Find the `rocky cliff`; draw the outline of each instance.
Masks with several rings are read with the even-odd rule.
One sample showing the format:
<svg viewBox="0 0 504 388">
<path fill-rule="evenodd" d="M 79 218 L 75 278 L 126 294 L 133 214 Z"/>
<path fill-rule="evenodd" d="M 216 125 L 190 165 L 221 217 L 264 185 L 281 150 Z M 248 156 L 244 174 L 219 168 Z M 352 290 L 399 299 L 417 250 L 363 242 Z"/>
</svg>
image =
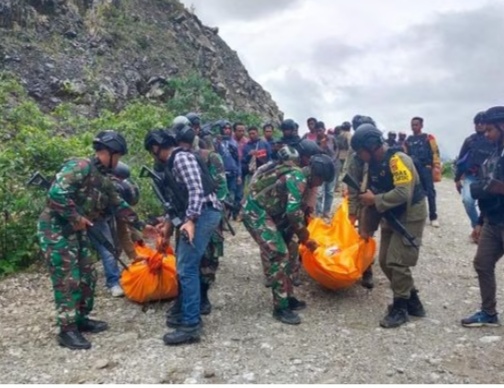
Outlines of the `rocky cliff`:
<svg viewBox="0 0 504 388">
<path fill-rule="evenodd" d="M 234 51 L 219 37 L 218 28 L 205 27 L 198 18 L 187 10 L 177 0 L 0 0 L 0 70 L 10 71 L 18 76 L 31 96 L 36 99 L 44 110 L 50 110 L 62 102 L 73 102 L 83 115 L 96 115 L 101 107 L 105 106 L 120 109 L 127 101 L 141 97 L 162 101 L 170 100 L 175 92 L 168 87 L 168 81 L 174 78 L 195 74 L 209 81 L 213 89 L 225 102 L 225 109 L 256 113 L 265 119 L 278 121 L 283 116 L 269 94 L 251 78 Z"/>
</svg>

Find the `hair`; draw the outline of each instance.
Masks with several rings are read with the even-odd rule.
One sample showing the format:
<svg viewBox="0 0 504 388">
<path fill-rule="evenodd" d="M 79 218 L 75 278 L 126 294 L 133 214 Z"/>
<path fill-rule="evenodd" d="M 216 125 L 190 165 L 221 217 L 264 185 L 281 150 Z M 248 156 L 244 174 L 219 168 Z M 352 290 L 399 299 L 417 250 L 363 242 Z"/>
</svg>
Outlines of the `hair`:
<svg viewBox="0 0 504 388">
<path fill-rule="evenodd" d="M 317 123 L 317 119 L 313 117 L 311 117 L 307 119 L 307 123 L 309 123 L 311 121 L 315 121 L 315 123 Z"/>
<path fill-rule="evenodd" d="M 415 116 L 417 117 L 414 117 L 410 120 L 413 121 L 419 121 L 423 126 L 424 120 L 422 117 Z"/>
<path fill-rule="evenodd" d="M 267 128 L 271 128 L 271 130 L 274 130 L 274 126 L 271 124 L 266 124 L 263 126 L 263 130 L 264 132 Z"/>
<path fill-rule="evenodd" d="M 236 132 L 238 126 L 244 126 L 246 125 L 242 122 L 237 122 L 233 124 L 233 131 Z"/>
<path fill-rule="evenodd" d="M 315 126 L 316 129 L 324 129 L 325 131 L 325 123 L 321 121 L 318 121 Z"/>
<path fill-rule="evenodd" d="M 255 126 L 250 126 L 247 131 L 249 132 L 251 131 L 255 131 L 259 132 L 258 128 Z"/>
</svg>

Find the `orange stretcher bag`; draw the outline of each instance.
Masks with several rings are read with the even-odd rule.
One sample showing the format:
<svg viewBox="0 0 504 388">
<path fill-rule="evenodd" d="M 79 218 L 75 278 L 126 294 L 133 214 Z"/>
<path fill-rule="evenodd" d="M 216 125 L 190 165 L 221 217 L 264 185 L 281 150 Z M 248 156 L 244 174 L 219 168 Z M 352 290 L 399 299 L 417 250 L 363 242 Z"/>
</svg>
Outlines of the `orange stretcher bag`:
<svg viewBox="0 0 504 388">
<path fill-rule="evenodd" d="M 121 285 L 127 298 L 135 302 L 144 303 L 177 297 L 178 289 L 176 267 L 176 260 L 171 247 L 167 247 L 163 252 L 135 242 L 135 249 L 138 259 L 128 266 L 128 270 L 123 271 L 121 278 Z"/>
<path fill-rule="evenodd" d="M 371 238 L 366 241 L 359 236 L 358 232 L 348 219 L 348 201 L 346 197 L 335 214 L 330 225 L 326 224 L 322 219 L 316 218 L 309 223 L 308 227 L 310 238 L 316 241 L 319 245 L 316 251 L 312 253 L 304 246 L 300 245 L 300 253 L 305 271 L 317 282 L 327 288 L 335 290 L 349 287 L 361 279 L 363 272 L 372 264 L 376 248 L 376 241 Z"/>
</svg>

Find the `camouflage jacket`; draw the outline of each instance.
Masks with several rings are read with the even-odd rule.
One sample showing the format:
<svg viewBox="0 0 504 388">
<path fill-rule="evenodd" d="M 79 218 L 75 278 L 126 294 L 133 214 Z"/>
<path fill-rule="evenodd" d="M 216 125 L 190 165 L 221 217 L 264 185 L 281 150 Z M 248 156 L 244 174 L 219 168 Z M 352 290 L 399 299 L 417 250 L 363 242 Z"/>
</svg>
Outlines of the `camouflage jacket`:
<svg viewBox="0 0 504 388">
<path fill-rule="evenodd" d="M 81 216 L 85 217 L 92 221 L 104 216 L 107 209 L 114 209 L 116 217 L 127 222 L 137 229 L 142 230 L 145 225 L 131 208 L 119 195 L 113 183 L 107 175 L 106 169 L 94 158 L 80 158 L 67 161 L 57 175 L 49 190 L 47 208 L 53 215 L 72 224 L 78 221 Z"/>
<path fill-rule="evenodd" d="M 202 158 L 207 165 L 209 169 L 210 174 L 215 183 L 217 187 L 216 194 L 219 201 L 225 200 L 228 196 L 229 192 L 227 184 L 226 173 L 222 157 L 216 152 L 205 150 L 200 150 L 199 153 Z"/>
<path fill-rule="evenodd" d="M 254 201 L 272 217 L 276 224 L 285 227 L 290 226 L 296 234 L 306 228 L 303 203 L 307 189 L 307 178 L 304 170 L 298 167 L 284 163 L 282 164 L 269 163 L 261 166 L 251 180 L 249 188 L 249 198 Z M 265 188 L 265 181 L 269 184 Z"/>
</svg>

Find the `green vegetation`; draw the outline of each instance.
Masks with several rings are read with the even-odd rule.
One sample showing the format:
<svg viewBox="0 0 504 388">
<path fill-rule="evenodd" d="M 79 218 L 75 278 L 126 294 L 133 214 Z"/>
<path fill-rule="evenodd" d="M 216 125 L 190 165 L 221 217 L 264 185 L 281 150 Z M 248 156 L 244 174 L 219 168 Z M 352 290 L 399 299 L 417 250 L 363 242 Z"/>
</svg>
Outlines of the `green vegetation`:
<svg viewBox="0 0 504 388">
<path fill-rule="evenodd" d="M 77 156 L 88 156 L 92 154 L 91 144 L 94 134 L 104 129 L 114 129 L 124 134 L 129 144 L 130 152 L 123 160 L 132 167 L 132 175 L 136 183 L 140 185 L 142 195 L 137 210 L 143 217 L 161 211 L 150 187 L 150 182 L 136 177 L 142 164 L 152 164 L 150 156 L 143 150 L 143 137 L 148 130 L 168 126 L 176 115 L 190 111 L 204 112 L 204 119 L 209 120 L 226 117 L 232 120 L 242 120 L 251 126 L 261 124 L 260 118 L 254 115 L 235 112 L 226 114 L 223 101 L 214 93 L 209 83 L 196 76 L 170 81 L 168 87 L 174 91 L 174 97 L 163 105 L 146 100 L 133 101 L 120 112 L 101 111 L 99 117 L 90 119 L 77 115 L 72 104 L 62 104 L 50 114 L 43 113 L 28 96 L 12 74 L 0 72 L 0 275 L 13 272 L 31 265 L 37 257 L 36 221 L 45 204 L 45 193 L 37 188 L 27 188 L 25 184 L 34 171 L 38 170 L 47 177 L 53 177 L 65 159 Z"/>
<path fill-rule="evenodd" d="M 442 174 L 443 177 L 453 179 L 455 175 L 454 166 L 454 162 L 453 160 L 451 161 L 447 161 L 443 163 L 443 167 Z"/>
</svg>

